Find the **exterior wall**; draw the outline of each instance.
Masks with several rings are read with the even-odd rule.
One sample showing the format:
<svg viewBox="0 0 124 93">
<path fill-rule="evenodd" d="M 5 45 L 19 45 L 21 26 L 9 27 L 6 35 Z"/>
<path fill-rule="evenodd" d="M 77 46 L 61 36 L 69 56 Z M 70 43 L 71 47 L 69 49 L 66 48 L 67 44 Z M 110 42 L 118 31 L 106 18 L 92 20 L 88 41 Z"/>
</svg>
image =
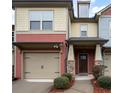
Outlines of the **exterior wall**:
<svg viewBox="0 0 124 93">
<path fill-rule="evenodd" d="M 104 70 L 104 75 L 107 76 L 111 76 L 111 53 L 109 52 L 106 53 L 106 52 L 103 54 L 104 64 L 104 65 L 108 67 Z"/>
<path fill-rule="evenodd" d="M 15 9 L 16 13 L 15 11 L 16 17 L 15 27 L 16 35 L 16 42 L 61 42 L 64 44 L 61 47 L 60 51 L 59 51 L 61 55 L 60 57 L 61 67 L 61 73 L 62 75 L 65 71 L 65 62 L 66 56 L 65 58 L 66 52 L 66 47 L 65 43 L 66 43 L 65 41 L 67 37 L 68 33 L 67 30 L 68 32 L 68 9 L 66 8 L 17 8 Z M 32 10 L 41 11 L 44 10 L 52 10 L 54 12 L 53 16 L 54 14 L 53 23 L 53 31 L 40 31 L 42 30 L 35 31 L 37 30 L 33 31 L 30 31 L 29 15 L 29 11 L 31 11 Z M 21 75 L 23 75 L 22 71 L 23 65 L 22 66 L 23 58 L 23 51 L 25 50 L 21 50 L 17 48 L 16 49 L 16 77 L 19 78 L 24 77 Z M 49 49 L 45 51 L 49 51 L 52 49 Z M 33 50 L 27 50 L 30 52 Z M 51 50 L 54 51 L 55 51 L 55 49 Z M 38 51 L 40 51 L 39 49 Z"/>
<path fill-rule="evenodd" d="M 103 15 L 111 15 L 111 8 L 108 9 L 101 14 Z"/>
<path fill-rule="evenodd" d="M 111 16 L 107 15 L 109 16 L 106 16 L 102 15 L 101 17 L 100 15 L 99 22 L 99 37 L 107 39 L 109 39 L 109 41 L 103 46 L 107 47 L 111 47 L 111 29 L 110 24 L 111 20 Z"/>
<path fill-rule="evenodd" d="M 21 63 L 21 52 L 17 47 L 16 49 L 16 78 L 21 78 L 21 66 L 22 68 Z"/>
<path fill-rule="evenodd" d="M 66 56 L 65 58 L 66 52 L 66 47 L 65 43 L 66 35 L 64 34 L 17 34 L 16 37 L 16 41 L 19 42 L 63 42 L 63 45 L 61 47 L 60 54 L 61 54 L 60 58 L 61 66 L 61 73 L 62 75 L 65 71 L 65 60 Z M 17 78 L 21 78 L 22 76 L 22 72 L 21 74 L 22 68 L 23 64 L 22 66 L 23 58 L 23 50 L 20 51 L 17 47 L 16 50 L 16 76 Z M 45 51 L 50 51 L 49 49 Z M 28 50 L 29 52 L 33 50 Z M 55 49 L 51 50 L 54 51 L 55 51 Z M 39 49 L 38 51 L 40 51 Z"/>
<path fill-rule="evenodd" d="M 59 51 L 60 55 L 59 59 L 60 57 L 59 61 L 60 59 L 60 66 L 61 64 L 60 69 L 61 72 L 59 73 L 61 74 L 65 73 L 65 50 L 66 48 L 65 43 L 62 48 L 60 49 L 62 50 L 58 50 L 52 49 L 54 50 L 50 49 L 52 50 L 43 50 L 45 49 L 41 50 L 21 50 L 17 48 L 16 49 L 16 78 L 23 79 L 24 76 L 22 75 L 24 75 L 23 68 L 24 70 L 23 65 L 24 58 L 23 55 L 23 51 L 30 52 L 40 52 L 45 51 L 43 52 L 48 52 L 53 51 L 51 52 L 58 51 Z"/>
<path fill-rule="evenodd" d="M 53 23 L 53 31 L 56 32 L 60 32 L 58 31 L 63 32 L 67 31 L 67 20 L 68 12 L 67 8 L 16 8 L 15 12 L 16 10 L 16 25 L 15 30 L 18 31 L 25 31 L 25 32 L 30 30 L 29 15 L 29 11 L 32 11 L 30 10 L 34 11 L 37 10 L 35 11 L 39 11 L 42 10 L 40 11 L 45 10 L 52 10 L 54 12 L 53 16 L 54 14 Z M 35 31 L 38 32 L 40 31 Z"/>
<path fill-rule="evenodd" d="M 88 53 L 88 73 L 92 73 L 92 69 L 95 63 L 95 49 L 74 49 L 75 59 L 75 70 L 77 75 L 78 73 L 78 69 L 79 57 L 79 53 Z"/>
<path fill-rule="evenodd" d="M 16 37 L 16 41 L 21 42 L 65 42 L 66 36 L 65 34 L 17 34 Z"/>
<path fill-rule="evenodd" d="M 88 37 L 97 37 L 97 23 L 72 23 L 71 28 L 72 29 L 71 32 L 71 37 L 80 37 L 80 25 L 83 24 L 87 24 L 88 26 L 88 33 L 87 31 Z"/>
</svg>

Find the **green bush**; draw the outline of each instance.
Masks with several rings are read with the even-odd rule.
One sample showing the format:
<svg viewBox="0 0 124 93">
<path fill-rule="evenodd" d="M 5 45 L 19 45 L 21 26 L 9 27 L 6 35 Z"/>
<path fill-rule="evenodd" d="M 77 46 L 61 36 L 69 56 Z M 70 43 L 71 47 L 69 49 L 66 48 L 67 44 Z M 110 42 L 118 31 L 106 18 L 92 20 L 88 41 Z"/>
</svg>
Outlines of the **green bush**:
<svg viewBox="0 0 124 93">
<path fill-rule="evenodd" d="M 93 74 L 95 78 L 96 79 L 97 79 L 104 74 L 103 73 L 103 72 L 106 67 L 107 66 L 101 65 L 95 65 L 93 68 Z"/>
<path fill-rule="evenodd" d="M 107 76 L 102 76 L 98 78 L 98 83 L 100 87 L 104 88 L 111 89 L 111 77 Z"/>
<path fill-rule="evenodd" d="M 70 82 L 72 79 L 72 74 L 68 73 L 65 73 L 61 76 L 64 76 L 68 78 Z"/>
<path fill-rule="evenodd" d="M 58 89 L 65 89 L 69 87 L 69 79 L 67 77 L 61 76 L 63 77 L 59 77 L 54 80 L 54 87 Z"/>
</svg>

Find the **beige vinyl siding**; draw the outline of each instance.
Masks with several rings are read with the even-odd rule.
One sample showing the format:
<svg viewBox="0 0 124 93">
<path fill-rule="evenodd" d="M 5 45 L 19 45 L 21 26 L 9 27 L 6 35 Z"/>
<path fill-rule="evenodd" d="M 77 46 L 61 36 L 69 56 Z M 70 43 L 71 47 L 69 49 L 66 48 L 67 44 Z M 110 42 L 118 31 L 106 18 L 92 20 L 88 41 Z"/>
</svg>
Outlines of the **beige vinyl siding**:
<svg viewBox="0 0 124 93">
<path fill-rule="evenodd" d="M 28 8 L 16 8 L 16 13 L 15 11 L 16 15 L 16 28 L 15 26 L 16 29 L 14 30 L 19 31 L 28 31 L 29 29 L 29 21 L 28 12 Z"/>
<path fill-rule="evenodd" d="M 54 14 L 53 25 L 53 29 L 55 32 L 59 32 L 60 30 L 60 32 L 65 31 L 63 32 L 67 31 L 67 20 L 68 12 L 67 8 L 16 8 L 16 31 L 24 31 L 22 32 L 27 31 L 31 30 L 30 29 L 29 15 L 29 11 L 46 11 L 44 10 L 49 11 L 50 10 L 54 12 L 54 13 L 53 16 Z"/>
<path fill-rule="evenodd" d="M 80 25 L 84 24 L 88 25 L 88 29 L 87 34 L 88 37 L 97 37 L 97 24 L 95 23 L 72 23 L 71 28 L 71 36 L 69 37 L 80 37 Z"/>
</svg>

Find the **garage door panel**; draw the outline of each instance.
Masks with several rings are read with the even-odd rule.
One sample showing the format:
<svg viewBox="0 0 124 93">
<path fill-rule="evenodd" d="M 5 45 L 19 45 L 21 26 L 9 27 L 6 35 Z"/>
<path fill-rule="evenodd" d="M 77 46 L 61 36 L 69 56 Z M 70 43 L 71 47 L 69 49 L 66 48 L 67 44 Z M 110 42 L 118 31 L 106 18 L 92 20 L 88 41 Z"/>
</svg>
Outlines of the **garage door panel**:
<svg viewBox="0 0 124 93">
<path fill-rule="evenodd" d="M 58 76 L 59 74 L 60 73 L 56 73 L 54 72 L 59 72 L 59 53 L 25 53 L 25 55 L 24 55 L 26 58 L 24 62 L 25 66 L 25 73 L 26 71 L 25 76 L 25 78 L 54 78 Z"/>
</svg>

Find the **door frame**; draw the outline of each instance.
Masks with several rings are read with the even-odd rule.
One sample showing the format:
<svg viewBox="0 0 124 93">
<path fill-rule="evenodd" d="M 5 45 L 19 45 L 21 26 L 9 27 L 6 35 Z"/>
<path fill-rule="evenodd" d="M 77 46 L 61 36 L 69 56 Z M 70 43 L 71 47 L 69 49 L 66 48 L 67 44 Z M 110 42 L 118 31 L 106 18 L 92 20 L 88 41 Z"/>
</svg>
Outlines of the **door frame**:
<svg viewBox="0 0 124 93">
<path fill-rule="evenodd" d="M 79 52 L 78 55 L 78 74 L 80 74 L 79 71 L 79 60 L 80 54 L 87 54 L 87 74 L 89 71 L 89 53 L 86 52 L 82 53 L 84 52 Z"/>
<path fill-rule="evenodd" d="M 44 50 L 25 50 L 20 53 L 22 53 L 21 56 L 21 78 L 22 80 L 25 79 L 25 72 L 24 74 L 25 70 L 24 59 L 25 61 L 24 57 L 24 53 L 58 53 L 59 55 L 59 72 L 60 72 L 58 76 L 62 75 L 61 74 L 61 52 L 57 50 L 48 50 L 50 51 Z M 41 77 L 41 79 L 42 79 L 42 78 Z"/>
</svg>

